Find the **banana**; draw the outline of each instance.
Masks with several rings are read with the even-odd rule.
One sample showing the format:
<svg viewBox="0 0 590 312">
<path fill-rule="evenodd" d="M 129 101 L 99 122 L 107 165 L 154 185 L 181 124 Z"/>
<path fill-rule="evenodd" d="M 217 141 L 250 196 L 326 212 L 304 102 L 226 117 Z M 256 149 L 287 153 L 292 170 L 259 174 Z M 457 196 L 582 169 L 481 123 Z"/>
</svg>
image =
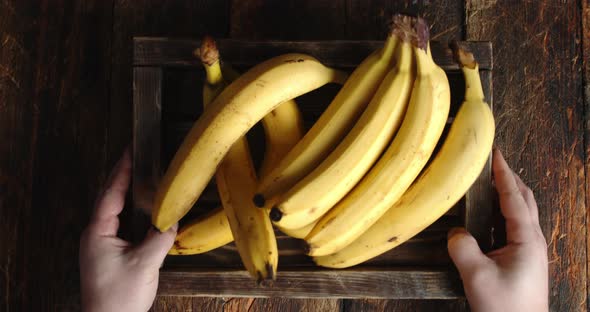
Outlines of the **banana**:
<svg viewBox="0 0 590 312">
<path fill-rule="evenodd" d="M 281 198 L 278 205 L 273 210 L 271 216 L 276 217 L 279 213 L 280 219 L 273 219 L 277 225 L 287 228 L 309 223 L 318 219 L 343 198 L 361 179 L 369 170 L 382 153 L 399 127 L 404 116 L 415 76 L 415 71 L 413 61 L 413 51 L 410 42 L 400 42 L 396 49 L 396 64 L 386 76 L 368 106 L 352 129 L 337 147 L 322 163 Z M 397 23 L 402 23 L 401 19 L 396 19 Z"/>
<path fill-rule="evenodd" d="M 255 66 L 227 87 L 221 93 L 204 111 L 185 138 L 170 164 L 156 192 L 152 217 L 152 224 L 161 231 L 165 231 L 183 217 L 190 209 L 215 173 L 216 169 L 231 147 L 235 143 L 256 123 L 280 104 L 329 83 L 346 79 L 346 75 L 336 70 L 324 66 L 316 58 L 303 54 L 291 53 L 272 58 Z"/>
<path fill-rule="evenodd" d="M 436 221 L 465 194 L 481 173 L 489 157 L 493 143 L 495 131 L 494 118 L 489 106 L 484 100 L 478 66 L 471 54 L 460 49 L 455 49 L 455 53 L 462 67 L 466 85 L 465 98 L 451 126 L 448 134 L 440 150 L 428 167 L 402 198 L 397 202 L 373 225 L 363 234 L 348 246 L 333 254 L 314 258 L 315 263 L 325 267 L 344 268 L 358 264 L 381 254 L 403 243 Z"/>
<path fill-rule="evenodd" d="M 233 236 L 225 213 L 222 207 L 218 207 L 205 216 L 196 219 L 190 223 L 180 228 L 176 237 L 175 242 L 167 254 L 174 255 L 190 255 L 204 253 L 225 245 L 233 241 Z"/>
<path fill-rule="evenodd" d="M 303 119 L 298 107 L 295 101 L 284 102 L 262 120 L 265 136 L 265 152 L 262 164 L 259 170 L 259 176 L 264 177 L 268 175 L 271 169 L 277 165 L 280 161 L 299 141 L 304 134 Z"/>
<path fill-rule="evenodd" d="M 243 138 L 233 144 L 217 171 L 216 180 L 218 189 L 224 210 L 227 216 L 234 239 L 242 262 L 250 274 L 259 281 L 275 278 L 278 261 L 278 253 L 276 240 L 273 228 L 267 213 L 257 208 L 250 200 L 254 194 L 257 180 L 251 159 L 247 140 Z"/>
<path fill-rule="evenodd" d="M 269 278 L 274 279 L 278 262 L 278 253 L 277 244 L 272 225 L 266 212 L 257 209 L 249 200 L 255 192 L 257 181 L 246 137 L 243 137 L 233 144 L 217 170 L 216 179 L 218 189 L 224 210 L 242 262 L 250 274 L 259 281 Z M 216 88 L 224 84 L 218 54 L 217 58 L 212 62 L 202 58 L 207 75 L 207 84 L 205 84 L 204 91 L 211 89 L 222 92 L 223 88 Z M 211 53 L 207 51 L 207 48 L 216 50 L 213 40 L 207 37 L 203 42 L 202 54 L 206 56 Z M 218 96 L 212 92 L 203 92 L 204 95 L 211 94 L 212 98 L 204 98 L 205 110 L 210 101 Z M 213 81 L 209 78 L 218 78 Z"/>
<path fill-rule="evenodd" d="M 381 217 L 407 190 L 427 163 L 443 131 L 448 115 L 450 103 L 450 89 L 446 75 L 442 69 L 438 67 L 427 53 L 428 43 L 428 27 L 422 18 L 414 19 L 417 41 L 414 50 L 417 63 L 417 73 L 406 114 L 398 133 L 376 164 L 354 189 L 326 214 L 320 220 L 309 235 L 305 238 L 309 248 L 308 255 L 321 256 L 334 253 L 351 243 Z"/>
<path fill-rule="evenodd" d="M 325 111 L 303 138 L 281 161 L 269 174 L 262 178 L 258 188 L 258 193 L 253 199 L 257 206 L 268 208 L 272 207 L 266 200 L 278 194 L 282 194 L 315 168 L 333 149 L 350 129 L 367 105 L 391 66 L 393 50 L 395 43 L 394 36 L 389 36 L 383 48 L 377 50 L 366 58 L 354 71 Z"/>
<path fill-rule="evenodd" d="M 168 253 L 172 255 L 189 255 L 203 253 L 225 245 L 234 241 L 226 215 L 222 207 L 217 207 L 208 214 L 193 221 L 179 229 L 174 245 Z M 299 140 L 303 136 L 302 117 L 295 100 L 291 100 L 283 103 L 270 114 L 266 115 L 262 121 L 265 131 L 266 149 L 260 172 L 261 174 L 276 164 Z M 221 71 L 218 70 L 215 64 L 219 59 L 219 53 L 212 38 L 206 37 L 203 41 L 203 46 L 195 51 L 195 55 L 200 58 L 206 71 L 206 81 L 203 88 L 203 101 L 205 105 L 212 102 L 227 85 L 239 77 L 239 73 L 227 64 L 221 63 Z M 310 232 L 311 227 L 292 231 L 283 231 L 287 234 L 297 238 L 302 238 Z"/>
</svg>

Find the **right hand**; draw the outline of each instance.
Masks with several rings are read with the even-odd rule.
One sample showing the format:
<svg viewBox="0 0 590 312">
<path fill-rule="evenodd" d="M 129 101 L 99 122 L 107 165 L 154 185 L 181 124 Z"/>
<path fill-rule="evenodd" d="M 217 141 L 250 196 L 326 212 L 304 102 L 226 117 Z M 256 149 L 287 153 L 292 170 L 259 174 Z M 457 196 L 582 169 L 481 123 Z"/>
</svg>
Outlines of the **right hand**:
<svg viewBox="0 0 590 312">
<path fill-rule="evenodd" d="M 502 311 L 539 312 L 548 311 L 548 267 L 547 244 L 539 224 L 538 209 L 533 193 L 509 167 L 499 151 L 495 150 L 493 154 L 493 171 L 495 184 L 499 195 L 501 211 L 506 221 L 507 246 L 483 255 L 474 238 L 463 228 L 450 229 L 448 237 L 448 251 L 460 274 L 468 301 L 472 310 L 478 312 Z"/>
</svg>

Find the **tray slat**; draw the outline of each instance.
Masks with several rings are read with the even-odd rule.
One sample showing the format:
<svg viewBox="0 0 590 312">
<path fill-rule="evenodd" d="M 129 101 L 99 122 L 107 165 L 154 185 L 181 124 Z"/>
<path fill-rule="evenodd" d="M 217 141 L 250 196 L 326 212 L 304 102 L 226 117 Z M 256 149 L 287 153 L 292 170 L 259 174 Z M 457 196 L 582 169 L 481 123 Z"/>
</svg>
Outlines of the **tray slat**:
<svg viewBox="0 0 590 312">
<path fill-rule="evenodd" d="M 216 272 L 192 270 L 173 271 L 165 271 L 160 274 L 160 285 L 158 292 L 162 295 L 188 296 L 275 297 L 304 298 L 352 298 L 356 299 L 367 298 L 385 299 L 394 297 L 400 299 L 445 299 L 460 298 L 462 293 L 461 284 L 457 275 L 440 269 L 425 270 L 421 268 L 407 268 L 394 271 L 379 269 L 351 270 L 330 271 L 326 270 L 282 270 L 278 272 L 277 280 L 268 285 L 257 285 L 245 271 L 241 270 L 220 271 Z M 199 292 L 195 293 L 196 288 Z"/>
<path fill-rule="evenodd" d="M 295 52 L 311 54 L 328 66 L 345 67 L 353 67 L 357 65 L 368 55 L 382 45 L 384 41 L 349 41 L 345 40 L 323 41 L 256 41 L 232 39 L 217 39 L 217 45 L 223 59 L 237 66 L 249 66 L 258 63 L 276 55 Z M 200 46 L 200 41 L 149 37 L 138 37 L 133 40 L 135 44 L 134 55 L 134 66 L 184 66 L 201 67 L 200 61 L 194 57 L 193 51 Z M 492 51 L 490 42 L 471 42 L 462 42 L 463 46 L 471 50 L 480 64 L 480 70 L 492 70 Z M 459 70 L 457 63 L 453 60 L 452 53 L 447 44 L 440 42 L 431 42 L 431 48 L 432 54 L 438 65 L 447 70 Z"/>
</svg>

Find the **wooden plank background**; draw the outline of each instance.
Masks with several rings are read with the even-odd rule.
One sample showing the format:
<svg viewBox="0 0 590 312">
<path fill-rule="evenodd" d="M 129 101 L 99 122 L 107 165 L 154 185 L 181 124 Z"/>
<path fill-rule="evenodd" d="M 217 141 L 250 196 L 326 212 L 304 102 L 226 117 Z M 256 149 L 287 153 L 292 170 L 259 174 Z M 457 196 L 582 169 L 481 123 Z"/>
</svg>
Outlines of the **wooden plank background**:
<svg viewBox="0 0 590 312">
<path fill-rule="evenodd" d="M 426 17 L 431 24 L 433 37 L 438 40 L 459 39 L 492 41 L 494 48 L 494 103 L 498 129 L 496 144 L 504 151 L 509 163 L 534 190 L 539 204 L 542 228 L 549 244 L 550 270 L 550 302 L 552 311 L 586 311 L 590 300 L 587 282 L 590 275 L 587 253 L 590 247 L 589 233 L 590 178 L 586 169 L 590 169 L 590 118 L 588 114 L 590 106 L 590 1 L 539 0 L 535 1 L 446 0 L 442 1 L 328 0 L 231 0 L 166 1 L 146 0 L 32 1 L 0 0 L 0 221 L 0 311 L 78 311 L 79 307 L 77 252 L 79 234 L 87 222 L 96 193 L 114 163 L 131 139 L 132 93 L 131 78 L 132 36 L 166 36 L 199 38 L 206 33 L 219 37 L 251 39 L 311 40 L 334 39 L 382 39 L 388 17 L 393 12 L 417 13 Z M 154 304 L 153 311 L 219 311 L 465 311 L 469 308 L 464 300 L 440 301 L 327 300 L 226 298 L 181 298 L 160 296 Z"/>
</svg>

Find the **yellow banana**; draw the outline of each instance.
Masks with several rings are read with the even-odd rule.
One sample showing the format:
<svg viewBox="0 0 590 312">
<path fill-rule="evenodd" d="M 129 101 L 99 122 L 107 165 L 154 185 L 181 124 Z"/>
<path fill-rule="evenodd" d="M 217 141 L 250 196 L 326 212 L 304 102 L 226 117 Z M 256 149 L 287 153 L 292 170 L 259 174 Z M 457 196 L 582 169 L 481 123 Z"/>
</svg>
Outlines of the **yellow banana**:
<svg viewBox="0 0 590 312">
<path fill-rule="evenodd" d="M 396 64 L 387 75 L 361 117 L 349 133 L 336 148 L 321 164 L 283 196 L 276 207 L 272 210 L 271 215 L 276 224 L 285 228 L 294 227 L 300 227 L 318 219 L 343 198 L 362 178 L 369 170 L 382 153 L 399 127 L 407 107 L 415 73 L 411 42 L 400 42 L 396 50 Z"/>
<path fill-rule="evenodd" d="M 233 241 L 233 236 L 231 232 L 227 217 L 221 206 L 208 214 L 195 220 L 179 229 L 175 242 L 168 254 L 173 255 L 190 255 L 204 253 L 225 245 Z"/>
<path fill-rule="evenodd" d="M 279 105 L 284 102 L 334 81 L 342 81 L 346 76 L 339 71 L 326 67 L 313 57 L 302 54 L 292 53 L 275 57 L 255 66 L 227 87 L 204 111 L 185 138 L 170 164 L 156 192 L 151 222 L 161 231 L 165 231 L 183 217 L 196 201 L 232 145 L 238 141 L 251 127 Z"/>
<path fill-rule="evenodd" d="M 421 18 L 415 21 L 416 32 L 420 37 L 414 49 L 417 65 L 417 76 L 414 83 L 409 105 L 400 129 L 388 148 L 375 165 L 347 196 L 322 217 L 313 230 L 305 239 L 309 247 L 309 255 L 320 256 L 334 253 L 351 243 L 381 217 L 407 190 L 427 163 L 443 131 L 448 115 L 450 103 L 450 89 L 446 75 L 442 69 L 438 67 L 427 53 L 428 27 Z"/>
<path fill-rule="evenodd" d="M 448 134 L 438 154 L 418 179 L 401 199 L 397 202 L 373 225 L 363 234 L 348 246 L 333 254 L 314 258 L 315 262 L 322 267 L 343 268 L 358 264 L 381 254 L 403 243 L 436 221 L 465 194 L 481 173 L 488 158 L 493 144 L 495 128 L 493 115 L 488 104 L 484 102 L 484 98 L 477 64 L 471 54 L 458 49 L 456 53 L 461 64 L 466 84 L 465 99 L 454 119 Z"/>
<path fill-rule="evenodd" d="M 332 150 L 352 127 L 355 122 L 369 102 L 386 74 L 391 67 L 392 57 L 395 40 L 394 36 L 389 36 L 383 48 L 376 51 L 366 58 L 354 71 L 328 107 L 313 126 L 302 139 L 281 161 L 268 175 L 261 179 L 258 189 L 258 193 L 254 200 L 257 206 L 268 208 L 272 207 L 265 201 L 278 194 L 283 193 L 314 169 Z"/>
<path fill-rule="evenodd" d="M 226 215 L 222 207 L 218 207 L 205 216 L 198 218 L 181 228 L 169 253 L 173 255 L 189 255 L 203 253 L 225 245 L 234 241 Z M 281 157 L 285 155 L 299 140 L 303 136 L 302 117 L 295 101 L 291 100 L 282 104 L 271 113 L 264 117 L 263 124 L 265 129 L 266 149 L 261 168 L 270 168 L 278 163 Z M 227 64 L 221 64 L 221 72 L 214 63 L 219 59 L 218 51 L 214 45 L 214 41 L 210 38 L 204 38 L 202 48 L 195 54 L 201 59 L 206 71 L 206 80 L 203 90 L 203 104 L 211 103 L 218 94 L 230 83 L 239 77 L 239 73 Z M 283 231 L 287 234 L 297 238 L 302 238 L 310 232 L 311 227 L 292 231 Z M 264 169 L 259 170 L 263 173 Z"/>
<path fill-rule="evenodd" d="M 251 159 L 247 140 L 243 138 L 233 144 L 217 171 L 216 176 L 217 185 L 224 210 L 227 216 L 237 249 L 244 265 L 251 275 L 258 280 L 275 279 L 278 260 L 278 250 L 273 228 L 267 213 L 257 208 L 250 200 L 254 194 L 257 180 Z"/>
<path fill-rule="evenodd" d="M 281 160 L 301 138 L 304 134 L 303 119 L 295 101 L 284 102 L 262 120 L 262 124 L 265 132 L 265 152 L 262 164 L 259 173 L 260 178 L 268 175 L 271 169 L 277 165 Z"/>
<path fill-rule="evenodd" d="M 243 137 L 233 144 L 217 170 L 216 179 L 218 189 L 224 210 L 242 262 L 250 274 L 259 281 L 267 278 L 274 279 L 278 262 L 278 253 L 277 244 L 272 225 L 267 214 L 253 205 L 250 200 L 254 193 L 257 181 L 246 137 Z M 212 63 L 201 57 L 207 74 L 207 83 L 204 88 L 204 95 L 212 94 L 211 98 L 204 98 L 204 105 L 206 110 L 210 100 L 214 100 L 218 95 L 213 92 L 205 92 L 210 89 L 221 92 L 224 87 L 218 88 L 224 84 L 218 56 Z M 202 55 L 209 55 L 207 48 L 216 50 L 214 41 L 207 36 L 203 42 Z"/>
</svg>

